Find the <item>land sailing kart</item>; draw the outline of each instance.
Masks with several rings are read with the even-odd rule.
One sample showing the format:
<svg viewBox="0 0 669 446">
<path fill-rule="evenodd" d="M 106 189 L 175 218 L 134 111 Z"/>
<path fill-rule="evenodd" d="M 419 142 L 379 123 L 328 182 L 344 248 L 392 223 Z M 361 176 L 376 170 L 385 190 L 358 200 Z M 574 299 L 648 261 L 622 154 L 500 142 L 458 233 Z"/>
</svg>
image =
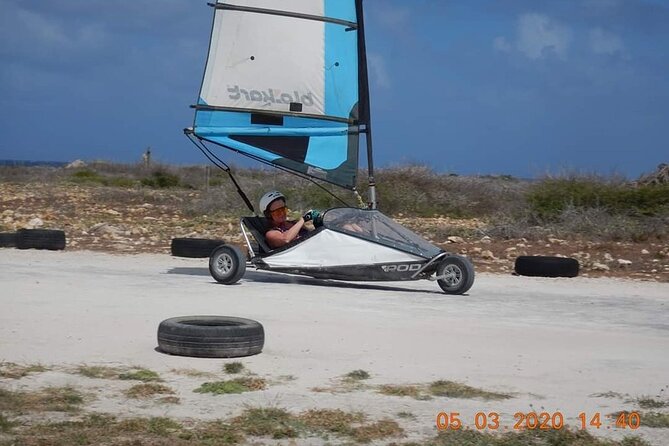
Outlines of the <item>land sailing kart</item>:
<svg viewBox="0 0 669 446">
<path fill-rule="evenodd" d="M 362 0 L 217 0 L 209 5 L 215 9 L 207 61 L 195 110 L 194 125 L 183 131 L 211 162 L 229 174 L 239 194 L 255 217 L 242 217 L 241 228 L 249 250 L 248 261 L 257 269 L 329 279 L 353 281 L 396 281 L 426 279 L 435 280 L 446 293 L 463 294 L 472 286 L 474 279 L 473 265 L 464 257 L 445 252 L 377 211 L 372 144 L 371 115 Z M 331 194 L 320 183 L 328 183 L 356 193 L 360 135 L 365 135 L 369 192 L 368 209 L 336 208 L 325 211 L 321 224 L 309 234 L 279 249 L 270 250 L 263 237 L 268 227 L 266 219 L 260 217 L 226 165 L 206 144 L 213 144 L 311 181 Z M 244 275 L 247 257 L 235 245 L 221 245 L 210 256 L 210 272 L 218 282 L 234 284 Z"/>
<path fill-rule="evenodd" d="M 435 280 L 444 292 L 450 294 L 461 294 L 467 292 L 473 284 L 475 275 L 471 262 L 464 257 L 446 252 L 422 238 L 376 210 L 367 210 L 352 208 L 334 208 L 325 212 L 318 227 L 307 235 L 281 248 L 272 250 L 267 245 L 264 238 L 267 222 L 262 217 L 244 217 L 241 221 L 241 229 L 248 248 L 248 258 L 235 246 L 226 244 L 214 249 L 209 260 L 209 269 L 212 277 L 220 283 L 234 284 L 245 274 L 247 259 L 256 269 L 308 276 L 321 279 L 332 279 L 350 281 L 400 281 L 424 279 Z"/>
</svg>

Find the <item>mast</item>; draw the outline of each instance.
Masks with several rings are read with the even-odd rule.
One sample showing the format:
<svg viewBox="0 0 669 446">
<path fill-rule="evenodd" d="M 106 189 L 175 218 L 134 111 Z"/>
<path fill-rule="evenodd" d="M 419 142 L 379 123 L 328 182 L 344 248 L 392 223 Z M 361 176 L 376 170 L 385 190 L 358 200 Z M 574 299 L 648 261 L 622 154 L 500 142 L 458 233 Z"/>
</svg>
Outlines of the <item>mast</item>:
<svg viewBox="0 0 669 446">
<path fill-rule="evenodd" d="M 361 101 L 360 114 L 360 119 L 365 125 L 364 131 L 366 135 L 365 139 L 367 148 L 369 199 L 368 208 L 373 209 L 377 208 L 376 192 L 374 176 L 371 123 L 371 111 L 366 50 L 364 27 L 363 7 L 362 6 L 363 0 L 356 0 L 356 13 L 358 20 L 358 41 L 359 63 L 359 89 Z"/>
</svg>

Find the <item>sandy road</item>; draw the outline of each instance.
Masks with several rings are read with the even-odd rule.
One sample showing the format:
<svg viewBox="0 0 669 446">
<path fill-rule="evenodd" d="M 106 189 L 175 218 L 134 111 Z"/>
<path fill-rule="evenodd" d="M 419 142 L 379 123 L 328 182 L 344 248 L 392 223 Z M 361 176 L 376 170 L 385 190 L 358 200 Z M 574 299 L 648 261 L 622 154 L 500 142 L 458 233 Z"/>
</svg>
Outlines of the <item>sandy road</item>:
<svg viewBox="0 0 669 446">
<path fill-rule="evenodd" d="M 23 251 L 4 249 L 0 251 L 0 360 L 30 364 L 119 364 L 144 366 L 166 374 L 179 367 L 220 372 L 223 360 L 174 357 L 156 352 L 156 327 L 162 319 L 179 315 L 214 314 L 248 317 L 262 322 L 266 330 L 266 345 L 262 354 L 242 360 L 248 369 L 277 383 L 265 391 L 220 398 L 191 393 L 195 382 L 180 376 L 167 380 L 182 396 L 182 404 L 169 409 L 129 403 L 110 396 L 91 405 L 92 410 L 214 419 L 237 412 L 241 404 L 273 404 L 296 412 L 314 407 L 364 411 L 376 418 L 395 417 L 399 411 L 412 412 L 416 419 L 400 421 L 412 439 L 435 434 L 434 419 L 439 411 L 459 411 L 466 426 L 474 427 L 473 416 L 477 411 L 496 411 L 502 415 L 503 426 L 513 427 L 515 411 L 561 411 L 569 424 L 576 425 L 579 412 L 608 414 L 615 411 L 638 408 L 633 400 L 643 395 L 669 401 L 669 284 L 603 279 L 545 279 L 481 274 L 467 296 L 447 296 L 432 282 L 346 284 L 249 271 L 239 285 L 225 286 L 214 283 L 206 268 L 206 260 L 173 258 L 165 255 L 116 255 L 86 252 Z M 426 401 L 382 395 L 372 389 L 379 384 L 425 384 L 439 379 L 459 381 L 475 387 L 514 394 L 514 398 L 502 401 L 438 398 Z M 369 389 L 348 393 L 313 392 L 311 388 L 331 386 L 340 376 L 359 368 L 370 372 Z M 84 380 L 81 376 L 52 372 L 1 385 L 26 387 Z M 669 429 L 640 429 L 635 431 L 659 446 L 669 437 Z M 631 432 L 612 427 L 590 432 L 618 438 Z M 620 397 L 593 396 L 615 391 Z"/>
</svg>

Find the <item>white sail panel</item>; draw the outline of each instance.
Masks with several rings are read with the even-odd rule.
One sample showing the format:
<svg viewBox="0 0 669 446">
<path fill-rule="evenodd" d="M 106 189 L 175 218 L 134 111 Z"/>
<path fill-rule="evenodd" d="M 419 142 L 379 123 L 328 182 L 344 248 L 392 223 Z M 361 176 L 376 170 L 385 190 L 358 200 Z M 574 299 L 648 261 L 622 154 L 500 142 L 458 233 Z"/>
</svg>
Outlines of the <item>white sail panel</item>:
<svg viewBox="0 0 669 446">
<path fill-rule="evenodd" d="M 325 26 L 323 22 L 283 16 L 242 11 L 228 11 L 224 14 L 216 14 L 208 63 L 203 85 L 201 98 L 208 105 L 213 106 L 286 112 L 291 111 L 291 103 L 300 103 L 302 114 L 325 115 Z M 282 10 L 294 9 L 310 14 L 323 16 L 323 1 L 293 0 L 278 3 L 265 0 L 247 0 L 235 3 L 241 6 L 266 7 L 277 7 L 279 3 Z"/>
</svg>

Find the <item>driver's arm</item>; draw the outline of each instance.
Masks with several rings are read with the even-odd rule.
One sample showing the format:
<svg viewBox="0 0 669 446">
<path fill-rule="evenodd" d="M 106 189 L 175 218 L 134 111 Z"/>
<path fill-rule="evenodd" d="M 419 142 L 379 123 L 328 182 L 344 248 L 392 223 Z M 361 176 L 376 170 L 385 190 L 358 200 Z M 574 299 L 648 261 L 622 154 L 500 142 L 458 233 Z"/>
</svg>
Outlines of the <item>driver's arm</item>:
<svg viewBox="0 0 669 446">
<path fill-rule="evenodd" d="M 283 233 L 277 230 L 272 230 L 268 231 L 265 235 L 266 240 L 271 249 L 275 249 L 283 246 L 289 243 L 295 239 L 298 235 L 305 223 L 304 219 L 300 218 L 293 226 Z"/>
</svg>

